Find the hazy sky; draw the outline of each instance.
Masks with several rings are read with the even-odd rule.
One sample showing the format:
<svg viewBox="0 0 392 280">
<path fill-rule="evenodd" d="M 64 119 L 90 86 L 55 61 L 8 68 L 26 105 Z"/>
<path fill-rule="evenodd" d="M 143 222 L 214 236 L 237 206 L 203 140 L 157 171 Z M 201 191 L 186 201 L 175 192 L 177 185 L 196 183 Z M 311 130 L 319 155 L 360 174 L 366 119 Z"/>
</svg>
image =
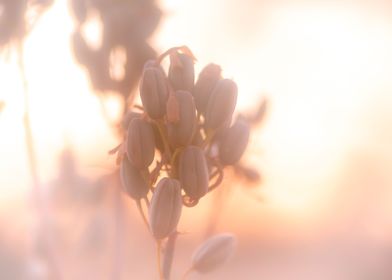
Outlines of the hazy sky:
<svg viewBox="0 0 392 280">
<path fill-rule="evenodd" d="M 315 219 L 327 208 L 335 194 L 352 174 L 345 171 L 350 168 L 354 157 L 371 158 L 377 164 L 390 159 L 392 148 L 385 139 L 392 139 L 386 132 L 392 128 L 391 99 L 392 81 L 392 28 L 391 5 L 386 1 L 222 1 L 197 0 L 191 1 L 161 1 L 164 15 L 160 28 L 151 40 L 161 52 L 174 45 L 189 45 L 198 59 L 197 70 L 210 62 L 220 63 L 226 77 L 233 78 L 239 85 L 239 109 L 246 110 L 253 107 L 264 96 L 268 96 L 271 105 L 264 126 L 253 134 L 248 160 L 262 169 L 266 183 L 259 192 L 268 202 L 268 206 L 283 215 L 288 214 L 299 219 Z M 101 112 L 101 105 L 92 93 L 84 71 L 77 66 L 69 49 L 69 38 L 74 26 L 65 0 L 58 0 L 52 9 L 46 13 L 26 42 L 26 65 L 31 97 L 32 124 L 37 145 L 41 176 L 47 182 L 56 171 L 55 160 L 64 144 L 71 144 L 76 151 L 83 171 L 95 174 L 113 168 L 113 158 L 107 156 L 107 151 L 118 144 Z M 0 117 L 0 168 L 1 190 L 3 194 L 26 193 L 29 181 L 23 136 L 21 87 L 15 60 L 12 56 L 9 62 L 0 62 L 0 74 L 2 78 L 0 96 L 8 105 Z M 106 105 L 109 112 L 114 112 L 118 106 L 115 99 L 110 99 Z M 373 175 L 389 181 L 388 169 Z M 240 193 L 238 203 L 248 196 Z"/>
</svg>

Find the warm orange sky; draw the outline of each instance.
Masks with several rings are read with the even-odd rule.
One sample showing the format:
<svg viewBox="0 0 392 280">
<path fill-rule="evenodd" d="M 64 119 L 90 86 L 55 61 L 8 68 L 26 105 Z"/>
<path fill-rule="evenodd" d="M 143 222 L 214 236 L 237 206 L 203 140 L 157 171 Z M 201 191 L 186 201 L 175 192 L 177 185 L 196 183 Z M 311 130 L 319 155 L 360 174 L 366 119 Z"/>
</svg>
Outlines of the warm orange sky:
<svg viewBox="0 0 392 280">
<path fill-rule="evenodd" d="M 391 135 L 385 135 L 386 130 L 392 131 L 392 93 L 392 16 L 386 12 L 385 1 L 283 1 L 278 4 L 273 1 L 240 0 L 222 1 L 195 0 L 191 1 L 161 1 L 166 16 L 152 41 L 162 51 L 174 45 L 188 45 L 198 58 L 197 70 L 210 61 L 222 65 L 226 77 L 233 78 L 239 85 L 240 94 L 238 107 L 243 110 L 250 108 L 266 93 L 271 101 L 268 117 L 262 129 L 253 134 L 249 160 L 262 168 L 266 182 L 259 192 L 267 200 L 267 206 L 260 207 L 251 203 L 250 209 L 269 208 L 283 216 L 288 215 L 306 221 L 314 219 L 332 202 L 328 200 L 351 174 L 346 173 L 354 156 L 372 157 L 375 162 L 389 162 L 392 157 Z M 69 38 L 74 26 L 64 0 L 58 0 L 55 5 L 42 19 L 26 42 L 26 65 L 30 88 L 32 123 L 40 162 L 40 174 L 47 182 L 55 171 L 55 161 L 60 149 L 67 143 L 72 145 L 80 158 L 83 171 L 98 172 L 111 167 L 114 160 L 105 153 L 117 143 L 102 115 L 99 102 L 92 93 L 83 71 L 75 63 L 69 48 Z M 3 199 L 26 192 L 29 182 L 23 137 L 21 88 L 15 61 L 11 58 L 10 62 L 0 62 L 1 89 L 0 98 L 6 102 L 6 109 L 0 116 L 0 177 Z M 387 168 L 376 176 L 387 182 L 392 182 Z M 106 107 L 116 109 L 116 102 L 112 100 Z M 240 192 L 238 203 L 248 197 Z"/>
</svg>

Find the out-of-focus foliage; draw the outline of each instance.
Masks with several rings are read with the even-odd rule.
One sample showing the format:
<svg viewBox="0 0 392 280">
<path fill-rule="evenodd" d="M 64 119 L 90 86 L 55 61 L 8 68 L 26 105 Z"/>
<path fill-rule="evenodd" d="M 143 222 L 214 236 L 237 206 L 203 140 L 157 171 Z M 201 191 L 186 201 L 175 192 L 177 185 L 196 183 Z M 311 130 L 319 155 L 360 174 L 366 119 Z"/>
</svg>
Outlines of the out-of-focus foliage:
<svg viewBox="0 0 392 280">
<path fill-rule="evenodd" d="M 26 35 L 31 30 L 41 14 L 52 4 L 53 0 L 0 0 L 0 49 L 10 44 L 16 43 L 21 41 Z"/>
<path fill-rule="evenodd" d="M 76 28 L 72 37 L 72 44 L 74 53 L 77 61 L 87 69 L 92 86 L 101 93 L 111 92 L 115 92 L 121 95 L 124 100 L 124 104 L 138 83 L 145 61 L 155 57 L 155 52 L 147 41 L 157 27 L 161 17 L 161 12 L 152 0 L 143 1 L 139 0 L 70 0 L 71 7 L 76 21 Z M 95 46 L 90 46 L 83 33 L 84 26 L 93 18 L 98 19 L 102 27 L 100 42 Z"/>
</svg>

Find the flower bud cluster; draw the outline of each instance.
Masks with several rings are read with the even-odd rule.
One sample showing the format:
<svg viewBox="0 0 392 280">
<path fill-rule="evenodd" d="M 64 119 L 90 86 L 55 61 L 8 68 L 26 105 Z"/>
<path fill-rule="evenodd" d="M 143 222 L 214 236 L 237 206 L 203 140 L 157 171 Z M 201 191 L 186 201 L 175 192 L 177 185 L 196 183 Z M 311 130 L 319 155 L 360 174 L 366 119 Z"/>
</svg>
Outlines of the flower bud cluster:
<svg viewBox="0 0 392 280">
<path fill-rule="evenodd" d="M 142 105 L 127 114 L 124 124 L 127 130 L 121 153 L 121 177 L 124 188 L 128 195 L 136 200 L 145 199 L 149 206 L 149 227 L 154 237 L 159 240 L 167 237 L 176 230 L 183 205 L 190 207 L 196 205 L 201 198 L 222 183 L 224 166 L 237 164 L 244 152 L 249 139 L 249 125 L 239 118 L 232 124 L 233 115 L 237 99 L 237 84 L 232 80 L 221 77 L 221 69 L 218 65 L 210 64 L 203 69 L 195 83 L 194 63 L 195 59 L 188 47 L 176 47 L 167 51 L 156 60 L 150 60 L 145 64 L 140 84 L 140 94 Z M 168 55 L 170 64 L 166 73 L 160 63 Z"/>
</svg>

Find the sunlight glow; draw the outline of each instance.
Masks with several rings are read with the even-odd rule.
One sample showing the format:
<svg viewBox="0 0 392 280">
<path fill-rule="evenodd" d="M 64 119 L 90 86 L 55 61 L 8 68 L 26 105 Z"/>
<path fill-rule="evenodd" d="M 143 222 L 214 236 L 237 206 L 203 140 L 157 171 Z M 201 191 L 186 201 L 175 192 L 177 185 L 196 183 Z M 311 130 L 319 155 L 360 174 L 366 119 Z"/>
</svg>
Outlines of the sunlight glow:
<svg viewBox="0 0 392 280">
<path fill-rule="evenodd" d="M 249 157 L 252 163 L 263 166 L 266 180 L 262 193 L 270 206 L 293 215 L 312 216 L 323 207 L 322 198 L 333 191 L 337 173 L 344 164 L 348 148 L 361 135 L 356 121 L 376 90 L 389 91 L 392 87 L 390 80 L 392 60 L 392 26 L 384 19 L 375 19 L 363 11 L 358 11 L 316 6 L 274 7 L 268 17 L 258 18 L 253 27 L 239 26 L 228 33 L 216 33 L 218 29 L 229 25 L 230 18 L 225 18 L 217 13 L 202 10 L 206 1 L 194 2 L 185 6 L 182 1 L 170 1 L 164 7 L 168 15 L 153 41 L 158 47 L 158 52 L 174 45 L 189 45 L 199 59 L 196 65 L 197 72 L 207 63 L 214 62 L 222 65 L 226 77 L 233 78 L 239 85 L 239 109 L 244 110 L 254 107 L 265 91 L 271 100 L 271 105 L 265 125 L 258 134 L 253 135 L 252 149 L 257 152 Z M 64 135 L 73 146 L 84 164 L 101 160 L 110 161 L 105 152 L 118 144 L 102 112 L 101 103 L 92 92 L 85 72 L 76 64 L 69 47 L 73 26 L 65 1 L 56 1 L 54 7 L 46 13 L 26 42 L 26 65 L 30 88 L 32 124 L 40 156 L 41 171 L 45 178 L 50 178 L 55 167 L 53 163 L 64 144 Z M 10 63 L 0 69 L 5 78 L 2 85 L 6 90 L 0 97 L 8 105 L 1 116 L 1 129 L 10 132 L 2 140 L 1 152 L 7 157 L 17 149 L 17 158 L 23 162 L 23 130 L 21 122 L 23 114 L 22 97 L 17 68 Z M 95 43 L 99 41 L 99 27 L 94 22 L 85 28 Z M 207 27 L 206 23 L 191 19 L 202 13 L 214 19 L 217 27 Z M 110 112 L 115 112 L 118 104 L 113 98 L 108 98 L 107 107 Z M 250 41 L 236 40 L 237 36 L 243 38 L 248 36 Z M 240 30 L 249 30 L 249 34 L 236 34 Z M 5 170 L 21 168 L 14 165 Z M 210 5 L 221 5 L 222 0 Z"/>
</svg>

